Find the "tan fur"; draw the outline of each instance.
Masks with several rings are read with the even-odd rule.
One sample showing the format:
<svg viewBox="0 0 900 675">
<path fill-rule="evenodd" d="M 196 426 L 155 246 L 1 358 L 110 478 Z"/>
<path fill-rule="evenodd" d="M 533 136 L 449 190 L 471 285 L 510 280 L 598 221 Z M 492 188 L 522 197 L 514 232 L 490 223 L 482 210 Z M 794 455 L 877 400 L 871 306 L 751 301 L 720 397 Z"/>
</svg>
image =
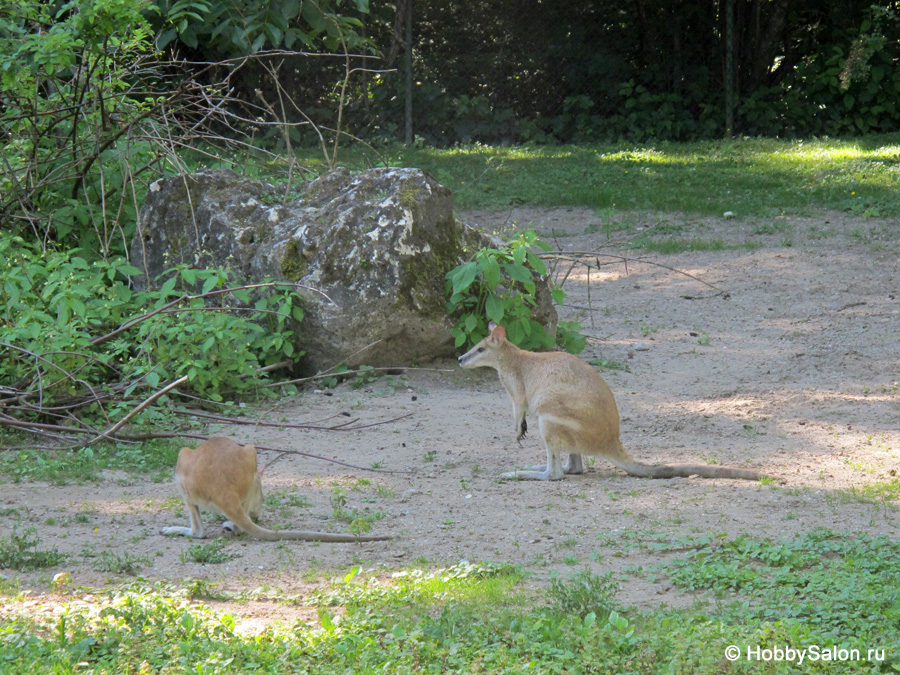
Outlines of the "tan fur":
<svg viewBox="0 0 900 675">
<path fill-rule="evenodd" d="M 603 456 L 630 475 L 651 478 L 685 477 L 695 475 L 706 478 L 729 478 L 757 480 L 766 476 L 762 473 L 738 468 L 701 465 L 648 465 L 634 459 L 623 447 L 619 438 L 619 415 L 612 391 L 593 367 L 573 355 L 561 352 L 535 353 L 521 350 L 505 339 L 505 328 L 490 322 L 491 334 L 458 359 L 462 368 L 487 367 L 495 368 L 512 402 L 516 437 L 520 441 L 527 431 L 526 414 L 535 415 L 547 452 L 547 464 L 503 474 L 507 478 L 554 480 L 563 478 L 565 473 L 583 473 L 581 454 Z M 560 452 L 568 452 L 567 465 L 561 465 Z"/>
<path fill-rule="evenodd" d="M 224 515 L 228 520 L 222 527 L 241 530 L 251 536 L 265 541 L 296 540 L 332 542 L 356 542 L 388 540 L 391 536 L 360 536 L 310 531 L 273 531 L 262 527 L 253 522 L 260 516 L 263 505 L 263 497 L 260 473 L 257 469 L 257 451 L 252 445 L 241 446 L 226 437 L 212 437 L 194 449 L 185 447 L 180 451 L 176 467 L 175 479 L 188 511 L 191 527 L 164 527 L 161 534 L 190 536 L 196 538 L 205 538 L 205 533 L 200 514 L 200 508 Z"/>
</svg>

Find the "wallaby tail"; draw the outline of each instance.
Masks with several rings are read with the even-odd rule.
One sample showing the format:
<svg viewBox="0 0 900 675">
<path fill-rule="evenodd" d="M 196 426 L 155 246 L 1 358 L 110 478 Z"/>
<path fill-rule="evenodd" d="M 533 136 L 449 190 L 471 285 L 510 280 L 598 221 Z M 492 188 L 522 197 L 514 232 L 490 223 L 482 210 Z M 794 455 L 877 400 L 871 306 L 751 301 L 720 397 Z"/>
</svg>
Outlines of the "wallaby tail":
<svg viewBox="0 0 900 675">
<path fill-rule="evenodd" d="M 313 531 L 300 531 L 287 530 L 274 533 L 281 539 L 286 540 L 297 540 L 339 543 L 366 542 L 391 540 L 394 537 L 387 535 L 359 535 L 321 532 Z"/>
<path fill-rule="evenodd" d="M 643 463 L 631 458 L 626 459 L 616 457 L 610 459 L 616 466 L 632 476 L 655 479 L 667 479 L 677 477 L 683 477 L 698 476 L 704 478 L 723 478 L 749 480 L 755 481 L 765 478 L 777 480 L 774 476 L 751 470 L 733 467 L 700 465 L 652 465 Z"/>
<path fill-rule="evenodd" d="M 314 541 L 330 543 L 348 543 L 390 540 L 394 537 L 383 535 L 360 535 L 307 531 L 285 530 L 275 531 L 262 527 L 245 515 L 242 519 L 235 518 L 234 523 L 245 533 L 255 538 L 266 541 L 298 540 L 303 541 Z"/>
</svg>

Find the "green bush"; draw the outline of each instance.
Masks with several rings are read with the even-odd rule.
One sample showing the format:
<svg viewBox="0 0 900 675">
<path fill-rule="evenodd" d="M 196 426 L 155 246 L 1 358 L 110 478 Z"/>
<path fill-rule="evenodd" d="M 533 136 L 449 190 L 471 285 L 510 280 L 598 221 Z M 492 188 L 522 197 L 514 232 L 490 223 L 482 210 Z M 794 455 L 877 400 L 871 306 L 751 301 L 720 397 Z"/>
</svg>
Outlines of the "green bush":
<svg viewBox="0 0 900 675">
<path fill-rule="evenodd" d="M 580 326 L 574 322 L 560 322 L 556 336 L 549 334 L 543 325 L 533 318 L 533 313 L 538 304 L 535 277 L 547 277 L 547 267 L 536 251 L 551 248 L 532 231 L 526 230 L 507 242 L 502 248 L 480 248 L 472 258 L 446 274 L 446 291 L 449 297 L 447 310 L 458 319 L 451 331 L 457 347 L 475 344 L 488 334 L 488 323 L 492 321 L 505 326 L 509 340 L 521 348 L 529 350 L 551 349 L 557 343 L 573 353 L 581 352 L 586 339 L 578 333 Z M 560 305 L 566 296 L 564 290 L 558 286 L 551 289 L 552 300 Z"/>
<path fill-rule="evenodd" d="M 249 289 L 229 289 L 225 270 L 195 270 L 184 265 L 169 271 L 159 290 L 136 292 L 129 285 L 129 279 L 139 271 L 120 258 L 89 263 L 78 248 L 67 251 L 42 250 L 39 245 L 7 233 L 0 236 L 0 380 L 27 394 L 40 397 L 43 405 L 66 396 L 83 396 L 90 390 L 98 401 L 109 394 L 129 395 L 187 375 L 186 389 L 219 401 L 225 392 L 245 393 L 259 382 L 258 368 L 301 355 L 295 350 L 292 323 L 304 316 L 289 288 L 252 297 Z M 199 292 L 189 296 L 190 290 L 199 287 Z"/>
</svg>

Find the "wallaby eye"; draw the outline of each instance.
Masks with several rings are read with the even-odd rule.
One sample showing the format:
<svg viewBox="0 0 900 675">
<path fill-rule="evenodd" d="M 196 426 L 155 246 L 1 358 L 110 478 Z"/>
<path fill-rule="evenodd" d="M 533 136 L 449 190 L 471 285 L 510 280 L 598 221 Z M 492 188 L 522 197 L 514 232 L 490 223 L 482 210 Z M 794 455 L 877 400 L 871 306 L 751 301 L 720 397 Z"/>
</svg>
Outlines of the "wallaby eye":
<svg viewBox="0 0 900 675">
<path fill-rule="evenodd" d="M 484 347 L 480 347 L 477 349 L 477 353 L 481 353 L 485 351 L 485 349 Z"/>
</svg>

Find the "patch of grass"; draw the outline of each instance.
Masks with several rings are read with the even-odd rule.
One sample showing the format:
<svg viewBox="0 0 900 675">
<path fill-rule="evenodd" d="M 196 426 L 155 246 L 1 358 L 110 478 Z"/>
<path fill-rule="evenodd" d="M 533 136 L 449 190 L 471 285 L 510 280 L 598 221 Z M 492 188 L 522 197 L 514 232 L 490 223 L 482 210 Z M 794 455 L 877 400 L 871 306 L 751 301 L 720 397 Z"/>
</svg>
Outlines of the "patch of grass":
<svg viewBox="0 0 900 675">
<path fill-rule="evenodd" d="M 563 614 L 574 614 L 583 619 L 590 613 L 597 619 L 604 623 L 618 606 L 615 597 L 618 590 L 617 584 L 613 582 L 611 572 L 601 576 L 596 575 L 586 569 L 569 576 L 565 581 L 559 578 L 552 579 L 548 591 L 552 609 Z"/>
<path fill-rule="evenodd" d="M 190 598 L 212 595 L 205 582 L 176 590 L 137 582 L 113 595 L 84 596 L 59 605 L 52 614 L 35 603 L 18 605 L 16 599 L 3 599 L 14 611 L 0 612 L 1 672 L 89 672 L 283 672 L 324 675 L 353 672 L 444 673 L 632 673 L 753 674 L 790 672 L 837 675 L 894 672 L 900 667 L 898 605 L 900 544 L 887 538 L 819 532 L 778 542 L 745 537 L 729 542 L 704 537 L 687 557 L 665 563 L 658 569 L 683 588 L 720 595 L 720 601 L 709 611 L 698 604 L 685 609 L 623 610 L 617 604 L 613 579 L 585 570 L 540 589 L 522 583 L 522 570 L 508 565 L 463 563 L 438 570 L 407 569 L 386 578 L 359 575 L 359 567 L 304 600 L 318 612 L 317 620 L 267 628 L 263 637 L 238 633 L 233 616 L 216 614 Z M 724 651 L 727 645 L 789 646 L 797 650 L 813 645 L 861 650 L 880 649 L 874 660 L 770 662 L 749 659 L 727 662 Z"/>
<path fill-rule="evenodd" d="M 21 571 L 30 571 L 42 569 L 59 565 L 69 557 L 55 550 L 41 550 L 37 547 L 42 543 L 34 534 L 35 528 L 30 528 L 20 531 L 18 525 L 14 525 L 12 531 L 8 537 L 0 539 L 0 568 L 15 569 Z"/>
<path fill-rule="evenodd" d="M 272 511 L 277 511 L 278 515 L 283 518 L 289 518 L 292 514 L 294 509 L 301 508 L 310 508 L 313 502 L 305 495 L 300 495 L 283 491 L 268 493 L 265 497 L 265 505 L 267 510 Z"/>
<path fill-rule="evenodd" d="M 365 513 L 358 510 L 349 510 L 345 508 L 347 504 L 346 492 L 340 487 L 335 487 L 330 498 L 333 510 L 332 517 L 339 522 L 346 523 L 350 532 L 357 534 L 362 534 L 371 531 L 372 523 L 384 518 L 386 515 L 378 511 L 369 513 Z"/>
<path fill-rule="evenodd" d="M 738 600 L 723 609 L 723 616 L 750 622 L 780 621 L 789 624 L 803 624 L 814 630 L 824 630 L 834 635 L 847 636 L 874 634 L 882 631 L 887 617 L 897 615 L 900 581 L 896 574 L 900 560 L 900 542 L 884 536 L 872 537 L 866 534 L 850 535 L 820 529 L 788 540 L 761 539 L 745 535 L 701 547 L 683 559 L 664 564 L 660 569 L 675 583 L 686 590 L 710 589 L 724 598 L 735 591 L 752 601 Z"/>
<path fill-rule="evenodd" d="M 228 552 L 225 549 L 226 542 L 220 538 L 210 542 L 193 545 L 181 553 L 180 558 L 183 563 L 220 564 L 241 557 L 237 554 Z"/>
<path fill-rule="evenodd" d="M 825 209 L 842 210 L 863 216 L 890 217 L 900 215 L 896 192 L 900 179 L 897 170 L 900 140 L 895 133 L 844 140 L 837 139 L 789 140 L 746 138 L 684 143 L 661 143 L 639 146 L 627 143 L 587 146 L 490 147 L 481 145 L 439 149 L 390 148 L 385 152 L 389 164 L 423 168 L 453 192 L 456 208 L 507 208 L 511 205 L 560 206 L 583 206 L 597 209 L 606 214 L 634 210 L 719 215 L 731 210 L 738 218 L 749 216 L 775 217 L 784 213 L 808 213 Z M 362 169 L 379 160 L 364 150 L 347 148 L 342 152 L 342 165 Z M 314 165 L 322 160 L 311 149 L 303 162 Z M 615 222 L 612 216 L 604 218 L 604 227 Z"/>
<path fill-rule="evenodd" d="M 898 506 L 892 502 L 900 501 L 900 478 L 891 478 L 890 480 L 873 482 L 859 487 L 852 486 L 848 488 L 835 490 L 835 494 L 839 502 L 844 503 L 855 502 L 873 504 L 893 508 Z"/>
<path fill-rule="evenodd" d="M 604 358 L 597 358 L 588 361 L 589 364 L 600 369 L 617 370 L 628 372 L 630 372 L 630 367 L 626 363 Z"/>
<path fill-rule="evenodd" d="M 140 568 L 151 563 L 151 561 L 148 555 L 137 555 L 127 552 L 119 553 L 114 551 L 104 550 L 98 554 L 92 564 L 92 568 L 97 571 L 123 575 L 136 576 Z"/>
<path fill-rule="evenodd" d="M 121 470 L 133 475 L 149 475 L 155 481 L 167 480 L 171 478 L 181 444 L 172 439 L 157 439 L 134 445 L 124 445 L 102 444 L 73 451 L 49 451 L 27 450 L 0 454 L 0 474 L 13 482 L 45 481 L 58 485 L 73 483 L 85 483 L 99 481 L 104 470 Z"/>
<path fill-rule="evenodd" d="M 379 484 L 376 489 L 378 497 L 383 498 L 392 498 L 396 496 L 395 490 L 383 484 Z"/>
<path fill-rule="evenodd" d="M 729 244 L 720 239 L 703 239 L 695 238 L 691 239 L 673 238 L 658 239 L 647 237 L 640 237 L 629 243 L 630 247 L 637 248 L 663 254 L 675 254 L 687 252 L 716 251 L 743 249 L 752 250 L 761 248 L 762 244 L 754 241 L 746 241 L 742 243 Z"/>
</svg>

